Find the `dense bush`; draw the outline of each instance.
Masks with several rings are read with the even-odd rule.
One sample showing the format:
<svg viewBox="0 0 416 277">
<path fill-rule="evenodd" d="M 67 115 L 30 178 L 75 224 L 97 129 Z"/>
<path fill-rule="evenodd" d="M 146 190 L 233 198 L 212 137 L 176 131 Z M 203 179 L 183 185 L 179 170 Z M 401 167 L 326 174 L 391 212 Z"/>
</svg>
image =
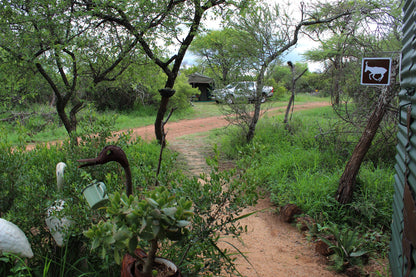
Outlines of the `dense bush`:
<svg viewBox="0 0 416 277">
<path fill-rule="evenodd" d="M 101 111 L 106 110 L 115 110 L 122 111 L 131 109 L 134 105 L 137 98 L 138 94 L 131 84 L 125 84 L 121 86 L 110 86 L 100 85 L 96 90 L 93 95 L 93 101 L 97 109 Z"/>
<path fill-rule="evenodd" d="M 182 75 L 179 75 L 175 83 L 174 89 L 176 91 L 173 97 L 170 98 L 169 105 L 170 108 L 176 108 L 180 112 L 190 107 L 190 100 L 193 95 L 196 95 L 200 93 L 199 89 L 197 88 L 192 88 L 192 87 L 188 82 L 188 80 L 185 74 L 180 74 Z"/>
</svg>

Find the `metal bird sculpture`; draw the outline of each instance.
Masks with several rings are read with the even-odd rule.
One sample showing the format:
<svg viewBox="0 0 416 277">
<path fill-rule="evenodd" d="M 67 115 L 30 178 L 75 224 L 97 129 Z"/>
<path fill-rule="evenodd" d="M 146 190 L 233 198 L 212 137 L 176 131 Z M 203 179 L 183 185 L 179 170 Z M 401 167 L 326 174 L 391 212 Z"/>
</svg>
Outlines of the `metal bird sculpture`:
<svg viewBox="0 0 416 277">
<path fill-rule="evenodd" d="M 124 151 L 120 147 L 113 145 L 109 145 L 104 147 L 102 151 L 100 152 L 96 158 L 82 159 L 78 160 L 79 163 L 85 163 L 79 166 L 80 168 L 88 166 L 103 164 L 113 161 L 118 162 L 123 168 L 125 172 L 126 182 L 126 192 L 127 196 L 132 195 L 132 179 L 131 172 L 128 160 L 126 155 Z"/>
<path fill-rule="evenodd" d="M 12 253 L 22 257 L 32 258 L 34 256 L 31 247 L 25 234 L 19 227 L 12 223 L 4 219 L 0 218 L 0 255 L 2 251 L 3 252 Z"/>
</svg>

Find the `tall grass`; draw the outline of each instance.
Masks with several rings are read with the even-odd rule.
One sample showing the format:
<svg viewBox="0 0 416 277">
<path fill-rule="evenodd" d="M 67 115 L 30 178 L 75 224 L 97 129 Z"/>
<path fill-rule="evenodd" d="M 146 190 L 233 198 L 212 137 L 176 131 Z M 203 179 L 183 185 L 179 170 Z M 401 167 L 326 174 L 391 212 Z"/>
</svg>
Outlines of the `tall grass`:
<svg viewBox="0 0 416 277">
<path fill-rule="evenodd" d="M 258 126 L 255 139 L 249 145 L 236 144 L 238 133 L 234 130 L 226 136 L 221 136 L 222 149 L 229 156 L 236 158 L 240 167 L 244 170 L 245 178 L 268 192 L 273 203 L 278 207 L 290 203 L 296 204 L 306 214 L 312 217 L 322 226 L 327 226 L 335 224 L 359 230 L 362 236 L 368 237 L 366 247 L 375 250 L 385 251 L 390 233 L 390 223 L 392 215 L 393 183 L 394 169 L 390 160 L 375 164 L 366 160 L 361 167 L 357 181 L 353 202 L 347 205 L 341 205 L 335 199 L 339 179 L 343 171 L 349 155 L 345 155 L 344 151 L 351 153 L 353 145 L 344 148 L 341 152 L 336 140 L 329 144 L 330 140 L 321 138 L 330 132 L 329 127 L 336 118 L 329 107 L 295 113 L 288 131 L 282 123 L 284 117 L 280 116 L 263 119 Z"/>
</svg>

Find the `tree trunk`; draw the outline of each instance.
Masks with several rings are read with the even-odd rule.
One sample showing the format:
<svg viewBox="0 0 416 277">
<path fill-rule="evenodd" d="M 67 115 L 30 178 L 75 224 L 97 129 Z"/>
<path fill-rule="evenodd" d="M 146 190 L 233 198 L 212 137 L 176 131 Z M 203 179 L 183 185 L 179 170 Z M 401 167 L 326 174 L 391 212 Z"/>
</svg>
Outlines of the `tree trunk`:
<svg viewBox="0 0 416 277">
<path fill-rule="evenodd" d="M 389 104 L 396 94 L 395 77 L 396 66 L 392 66 L 392 76 L 390 85 L 383 88 L 375 108 L 367 122 L 365 129 L 348 162 L 340 179 L 336 197 L 337 201 L 342 204 L 350 203 L 352 200 L 356 179 L 362 162 L 371 145 L 373 139 L 383 118 Z"/>
<path fill-rule="evenodd" d="M 253 116 L 251 119 L 250 123 L 246 137 L 247 143 L 252 142 L 250 141 L 254 138 L 256 126 L 260 116 L 261 106 L 261 101 L 263 89 L 263 84 L 265 72 L 268 66 L 268 63 L 264 63 L 266 64 L 263 64 L 258 75 L 256 83 L 256 94 L 254 110 Z"/>
<path fill-rule="evenodd" d="M 341 76 L 342 74 L 342 66 L 339 55 L 335 59 L 334 64 L 335 78 L 333 78 L 334 83 L 333 86 L 333 90 L 331 93 L 331 104 L 337 106 L 339 106 L 340 102 L 340 84 L 339 86 Z"/>
<path fill-rule="evenodd" d="M 163 135 L 162 124 L 164 116 L 166 112 L 169 99 L 168 97 L 162 97 L 160 105 L 155 122 L 155 135 L 157 140 L 159 144 L 162 144 L 163 139 Z"/>
<path fill-rule="evenodd" d="M 175 92 L 176 91 L 168 87 L 159 90 L 159 92 L 162 97 L 160 105 L 155 122 L 155 132 L 156 138 L 159 144 L 163 146 L 164 146 L 165 140 L 165 136 L 163 120 L 166 112 L 167 111 L 167 107 L 169 100 L 170 97 L 174 95 Z"/>
<path fill-rule="evenodd" d="M 285 125 L 286 123 L 286 128 L 288 128 L 288 117 L 291 109 L 294 105 L 295 94 L 296 90 L 296 83 L 299 79 L 304 74 L 306 73 L 307 69 L 306 69 L 300 74 L 296 77 L 295 76 L 295 66 L 290 62 L 288 62 L 288 64 L 291 68 L 292 75 L 291 92 L 291 96 L 289 100 L 288 107 L 287 105 L 284 121 Z"/>
<path fill-rule="evenodd" d="M 292 80 L 291 85 L 291 96 L 289 100 L 288 107 L 287 105 L 284 121 L 285 124 L 289 123 L 288 122 L 288 116 L 290 111 L 291 105 L 292 107 L 292 102 L 294 102 L 295 92 L 295 68 L 293 64 L 289 60 L 288 64 L 291 69 Z M 287 125 L 286 126 L 287 128 Z"/>
<path fill-rule="evenodd" d="M 292 93 L 288 103 L 288 107 L 287 105 L 285 116 L 284 121 L 283 123 L 288 124 L 288 117 L 290 110 L 292 106 L 293 101 L 294 103 L 294 99 L 295 95 L 293 90 Z"/>
<path fill-rule="evenodd" d="M 253 116 L 250 122 L 249 128 L 247 133 L 246 135 L 246 139 L 248 143 L 254 138 L 256 125 L 260 116 L 261 104 L 261 96 L 259 98 L 259 93 L 257 93 L 257 98 L 255 102 L 255 108 Z M 260 90 L 260 95 L 261 95 L 261 91 Z"/>
</svg>

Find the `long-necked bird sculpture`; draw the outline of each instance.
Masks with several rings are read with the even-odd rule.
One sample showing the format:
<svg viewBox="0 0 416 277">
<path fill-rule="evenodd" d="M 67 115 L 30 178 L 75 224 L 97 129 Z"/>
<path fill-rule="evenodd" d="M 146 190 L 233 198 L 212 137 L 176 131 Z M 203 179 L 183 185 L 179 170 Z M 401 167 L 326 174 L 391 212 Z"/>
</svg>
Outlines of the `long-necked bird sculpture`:
<svg viewBox="0 0 416 277">
<path fill-rule="evenodd" d="M 124 151 L 120 147 L 113 145 L 109 145 L 104 147 L 102 151 L 100 152 L 96 158 L 82 159 L 78 160 L 79 163 L 85 163 L 79 166 L 80 168 L 83 167 L 96 165 L 103 164 L 113 161 L 118 162 L 123 168 L 125 172 L 126 181 L 125 186 L 126 184 L 126 193 L 128 196 L 132 194 L 132 179 L 131 172 L 128 160 L 126 155 Z"/>
</svg>

